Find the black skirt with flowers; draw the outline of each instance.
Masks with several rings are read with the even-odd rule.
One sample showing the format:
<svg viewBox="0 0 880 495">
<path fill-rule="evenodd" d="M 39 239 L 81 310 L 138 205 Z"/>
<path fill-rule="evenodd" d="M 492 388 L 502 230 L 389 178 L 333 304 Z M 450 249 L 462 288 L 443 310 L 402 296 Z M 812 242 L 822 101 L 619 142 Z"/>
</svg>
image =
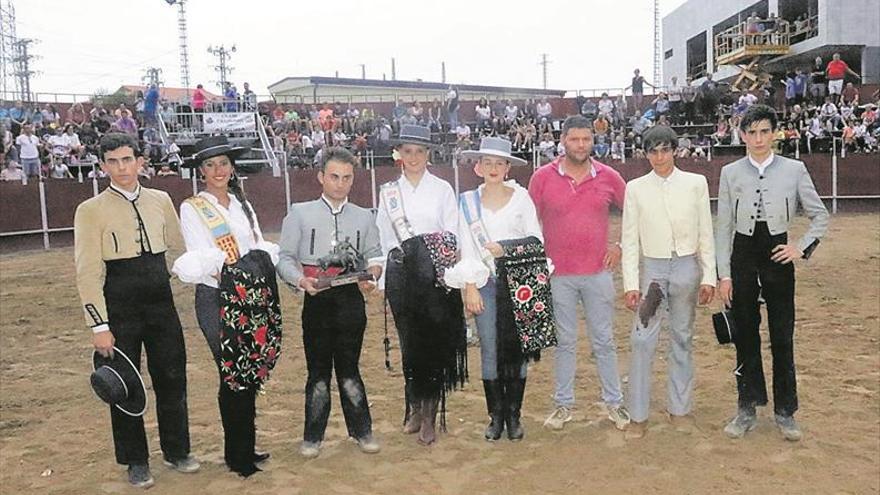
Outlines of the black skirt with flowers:
<svg viewBox="0 0 880 495">
<path fill-rule="evenodd" d="M 542 242 L 534 237 L 499 241 L 505 254 L 496 260 L 498 290 L 496 294 L 497 316 L 496 320 L 497 338 L 498 373 L 501 378 L 518 378 L 523 361 L 538 361 L 542 349 L 557 345 L 557 340 L 546 254 Z"/>
<path fill-rule="evenodd" d="M 260 389 L 276 364 L 281 352 L 282 324 L 279 295 L 274 266 L 268 254 L 261 250 L 252 250 L 233 265 L 224 265 L 220 283 L 220 321 L 220 369 L 223 381 L 233 390 L 248 389 Z"/>
</svg>

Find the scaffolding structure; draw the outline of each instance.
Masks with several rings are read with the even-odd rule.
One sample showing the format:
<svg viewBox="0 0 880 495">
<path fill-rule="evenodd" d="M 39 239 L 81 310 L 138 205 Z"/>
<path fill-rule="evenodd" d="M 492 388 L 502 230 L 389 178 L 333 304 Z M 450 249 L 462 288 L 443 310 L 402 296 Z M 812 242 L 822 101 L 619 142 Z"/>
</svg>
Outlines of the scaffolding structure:
<svg viewBox="0 0 880 495">
<path fill-rule="evenodd" d="M 716 35 L 714 39 L 715 66 L 726 65 L 732 65 L 739 68 L 740 72 L 731 87 L 737 90 L 756 90 L 771 80 L 770 76 L 762 67 L 762 63 L 774 58 L 788 54 L 790 50 L 790 42 L 791 32 L 787 23 L 779 23 L 771 30 L 757 31 L 753 28 L 754 22 L 745 22 L 736 25 Z"/>
<path fill-rule="evenodd" d="M 16 56 L 16 44 L 17 40 L 16 31 L 15 10 L 11 0 L 0 0 L 0 91 L 2 91 L 3 98 L 8 98 L 12 94 L 19 95 L 19 89 L 17 85 L 17 80 L 14 76 L 15 72 L 15 67 L 14 60 Z"/>
</svg>

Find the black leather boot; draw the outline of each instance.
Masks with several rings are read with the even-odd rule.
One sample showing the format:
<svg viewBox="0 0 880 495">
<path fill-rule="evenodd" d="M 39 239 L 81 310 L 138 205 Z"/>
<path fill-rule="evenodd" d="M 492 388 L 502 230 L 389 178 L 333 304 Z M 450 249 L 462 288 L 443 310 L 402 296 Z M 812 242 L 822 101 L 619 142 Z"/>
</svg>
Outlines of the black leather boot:
<svg viewBox="0 0 880 495">
<path fill-rule="evenodd" d="M 521 407 L 523 399 L 526 380 L 524 377 L 519 379 L 505 380 L 504 385 L 504 392 L 506 411 L 505 421 L 509 440 L 514 441 L 520 441 L 524 436 L 524 430 L 521 424 Z"/>
<path fill-rule="evenodd" d="M 490 417 L 490 422 L 485 431 L 484 436 L 487 441 L 496 441 L 500 438 L 504 430 L 504 425 L 505 411 L 503 391 L 500 380 L 483 380 L 485 394 L 487 406 L 487 411 Z"/>
</svg>

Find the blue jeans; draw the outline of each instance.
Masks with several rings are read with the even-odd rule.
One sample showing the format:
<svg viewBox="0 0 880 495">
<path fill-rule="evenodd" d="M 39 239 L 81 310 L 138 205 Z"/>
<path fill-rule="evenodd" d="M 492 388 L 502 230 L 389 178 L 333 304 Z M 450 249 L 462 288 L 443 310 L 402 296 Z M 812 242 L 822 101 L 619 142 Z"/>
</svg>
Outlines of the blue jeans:
<svg viewBox="0 0 880 495">
<path fill-rule="evenodd" d="M 494 380 L 498 378 L 497 365 L 497 328 L 496 323 L 497 317 L 496 294 L 497 290 L 495 277 L 490 277 L 485 286 L 479 289 L 480 294 L 483 300 L 484 310 L 480 315 L 474 315 L 480 340 L 482 380 Z M 527 372 L 527 363 L 523 362 L 520 372 L 520 378 L 526 378 Z"/>
</svg>

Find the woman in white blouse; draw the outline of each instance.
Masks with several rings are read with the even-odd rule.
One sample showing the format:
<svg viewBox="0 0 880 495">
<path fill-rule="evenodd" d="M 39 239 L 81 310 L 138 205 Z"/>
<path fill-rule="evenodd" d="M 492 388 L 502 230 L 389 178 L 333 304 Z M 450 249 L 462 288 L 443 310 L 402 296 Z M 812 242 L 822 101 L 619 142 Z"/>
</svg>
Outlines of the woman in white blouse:
<svg viewBox="0 0 880 495">
<path fill-rule="evenodd" d="M 485 432 L 485 438 L 490 441 L 499 439 L 506 426 L 509 440 L 520 440 L 524 433 L 519 419 L 528 363 L 524 359 L 518 373 L 518 379 L 499 376 L 497 341 L 496 271 L 495 260 L 505 254 L 499 241 L 534 237 L 543 242 L 543 238 L 535 207 L 527 191 L 514 180 L 506 180 L 511 164 L 524 165 L 526 161 L 510 155 L 511 143 L 503 138 L 488 137 L 481 140 L 480 151 L 463 151 L 463 158 L 478 158 L 474 171 L 485 181 L 475 191 L 463 192 L 459 220 L 460 260 L 453 269 L 447 271 L 445 277 L 448 285 L 462 288 L 467 312 L 474 315 L 480 339 L 481 359 L 481 370 L 488 410 L 491 420 Z"/>
<path fill-rule="evenodd" d="M 233 162 L 244 150 L 230 146 L 225 136 L 215 136 L 196 142 L 196 154 L 185 162 L 185 166 L 199 167 L 206 188 L 196 196 L 185 201 L 180 207 L 181 227 L 187 251 L 174 262 L 173 271 L 183 282 L 197 284 L 195 302 L 198 323 L 207 341 L 220 373 L 218 399 L 224 431 L 225 460 L 229 469 L 246 478 L 259 470 L 255 465 L 265 460 L 270 454 L 255 452 L 255 397 L 280 353 L 280 328 L 281 321 L 274 267 L 278 260 L 279 246 L 264 240 L 256 217 L 240 186 Z"/>
</svg>

